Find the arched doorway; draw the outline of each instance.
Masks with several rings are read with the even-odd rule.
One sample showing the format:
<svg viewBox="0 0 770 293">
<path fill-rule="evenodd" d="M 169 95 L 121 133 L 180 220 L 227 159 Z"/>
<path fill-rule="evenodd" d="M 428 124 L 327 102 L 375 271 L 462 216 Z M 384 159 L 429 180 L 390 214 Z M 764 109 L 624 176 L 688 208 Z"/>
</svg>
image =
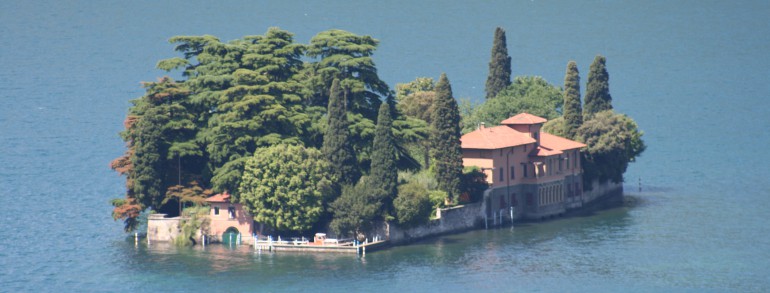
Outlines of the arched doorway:
<svg viewBox="0 0 770 293">
<path fill-rule="evenodd" d="M 222 235 L 221 239 L 223 244 L 229 245 L 232 244 L 237 244 L 237 240 L 240 233 L 237 228 L 233 227 L 229 227 Z"/>
</svg>

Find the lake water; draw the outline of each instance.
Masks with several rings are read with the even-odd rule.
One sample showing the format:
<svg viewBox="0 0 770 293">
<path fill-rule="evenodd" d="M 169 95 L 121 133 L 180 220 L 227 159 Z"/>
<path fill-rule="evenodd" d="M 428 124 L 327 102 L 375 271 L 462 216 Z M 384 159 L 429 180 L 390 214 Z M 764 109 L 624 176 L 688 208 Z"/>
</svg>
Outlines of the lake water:
<svg viewBox="0 0 770 293">
<path fill-rule="evenodd" d="M 307 1 L 141 1 L 1 1 L 0 7 L 0 195 L 0 292 L 62 291 L 212 291 L 234 292 L 365 291 L 400 292 L 425 291 L 462 292 L 473 291 L 616 291 L 770 292 L 770 178 L 770 21 L 770 1 L 533 1 L 471 1 L 459 4 L 442 1 L 333 1 L 325 4 Z M 159 59 L 176 56 L 166 41 L 170 36 L 211 34 L 227 40 L 264 32 L 272 25 L 294 32 L 299 42 L 307 42 L 316 33 L 334 27 L 376 37 L 382 42 L 374 57 L 382 79 L 392 85 L 446 72 L 457 97 L 482 98 L 494 27 L 506 28 L 514 75 L 539 75 L 561 86 L 567 61 L 577 60 L 583 83 L 595 54 L 606 55 L 614 107 L 637 120 L 649 148 L 627 173 L 627 192 L 634 203 L 590 216 L 508 228 L 475 231 L 368 254 L 365 258 L 332 255 L 259 254 L 247 248 L 230 249 L 222 246 L 185 249 L 134 244 L 111 219 L 108 199 L 121 196 L 124 179 L 107 168 L 108 162 L 125 151 L 118 135 L 130 100 L 143 94 L 138 82 L 154 80 L 165 73 L 153 68 Z M 641 177 L 643 192 L 636 190 Z"/>
</svg>

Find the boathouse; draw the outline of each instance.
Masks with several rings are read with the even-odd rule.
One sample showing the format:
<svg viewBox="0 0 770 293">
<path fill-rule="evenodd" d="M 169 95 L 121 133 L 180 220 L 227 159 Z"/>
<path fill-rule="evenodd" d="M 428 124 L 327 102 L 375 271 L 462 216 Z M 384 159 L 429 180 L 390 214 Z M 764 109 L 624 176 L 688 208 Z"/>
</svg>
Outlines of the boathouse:
<svg viewBox="0 0 770 293">
<path fill-rule="evenodd" d="M 569 209 L 581 207 L 583 203 L 582 194 L 582 169 L 580 161 L 580 150 L 585 144 L 540 131 L 547 119 L 526 113 L 522 113 L 502 121 L 500 126 L 486 127 L 482 123 L 478 129 L 461 137 L 464 166 L 478 166 L 486 175 L 490 187 L 485 193 L 484 199 L 486 208 L 485 214 L 489 217 L 503 214 L 508 219 L 512 213 L 513 218 L 539 219 L 562 214 Z"/>
<path fill-rule="evenodd" d="M 222 242 L 227 243 L 232 239 L 240 239 L 248 237 L 250 238 L 253 233 L 256 233 L 254 219 L 248 212 L 243 209 L 243 205 L 239 203 L 235 203 L 231 202 L 232 197 L 226 192 L 214 195 L 206 199 L 210 207 L 209 219 L 210 217 L 210 227 L 209 232 L 211 237 L 215 237 Z M 239 234 L 242 238 L 238 238 Z"/>
</svg>

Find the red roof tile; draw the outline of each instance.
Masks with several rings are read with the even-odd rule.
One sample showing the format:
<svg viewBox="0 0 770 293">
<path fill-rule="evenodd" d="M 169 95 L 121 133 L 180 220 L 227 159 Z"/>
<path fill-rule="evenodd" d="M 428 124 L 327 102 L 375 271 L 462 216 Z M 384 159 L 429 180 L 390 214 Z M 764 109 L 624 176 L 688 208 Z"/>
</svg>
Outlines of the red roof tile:
<svg viewBox="0 0 770 293">
<path fill-rule="evenodd" d="M 547 122 L 547 119 L 541 117 L 526 113 L 521 113 L 514 116 L 504 120 L 500 123 L 503 125 L 514 124 L 514 125 L 519 124 L 523 124 L 527 125 L 532 124 L 538 124 Z"/>
<path fill-rule="evenodd" d="M 541 131 L 540 138 L 540 145 L 546 148 L 550 149 L 563 151 L 567 150 L 583 148 L 587 146 L 582 143 L 547 133 Z"/>
<path fill-rule="evenodd" d="M 230 198 L 230 195 L 226 192 L 223 193 L 214 195 L 206 199 L 207 202 L 229 202 Z"/>
<path fill-rule="evenodd" d="M 527 134 L 519 132 L 507 126 L 494 126 L 496 127 L 481 128 L 466 134 L 461 137 L 461 145 L 463 149 L 497 149 L 534 143 L 537 142 Z"/>
</svg>

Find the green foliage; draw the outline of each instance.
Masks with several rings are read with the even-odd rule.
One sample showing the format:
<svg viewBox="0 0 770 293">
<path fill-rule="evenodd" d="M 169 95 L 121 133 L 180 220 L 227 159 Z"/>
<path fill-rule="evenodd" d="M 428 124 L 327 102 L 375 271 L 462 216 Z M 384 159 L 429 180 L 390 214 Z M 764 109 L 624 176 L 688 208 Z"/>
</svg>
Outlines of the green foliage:
<svg viewBox="0 0 770 293">
<path fill-rule="evenodd" d="M 319 150 L 296 145 L 279 144 L 274 146 L 257 149 L 254 154 L 246 163 L 239 190 L 239 200 L 256 221 L 270 226 L 280 231 L 307 231 L 320 219 L 324 210 L 323 203 L 331 198 L 333 192 L 332 183 L 335 178 L 331 177 L 329 171 L 333 168 L 324 158 L 323 154 Z"/>
<path fill-rule="evenodd" d="M 396 165 L 396 150 L 392 131 L 390 110 L 388 104 L 381 104 L 373 144 L 373 149 L 370 174 L 372 182 L 375 188 L 382 190 L 384 193 L 383 202 L 387 213 L 391 209 L 390 207 L 397 194 L 397 189 L 398 177 Z"/>
<path fill-rule="evenodd" d="M 577 132 L 576 139 L 588 145 L 582 153 L 584 188 L 590 188 L 593 181 L 604 182 L 608 180 L 615 182 L 622 182 L 623 174 L 626 170 L 629 162 L 633 162 L 646 148 L 642 138 L 643 132 L 639 131 L 636 123 L 626 115 L 618 114 L 610 110 L 597 113 L 580 127 Z"/>
<path fill-rule="evenodd" d="M 533 76 L 527 76 L 523 77 L 516 77 L 513 83 L 502 91 L 493 99 L 489 99 L 474 109 L 471 115 L 464 117 L 463 130 L 465 133 L 476 130 L 478 123 L 484 122 L 488 125 L 498 125 L 501 121 L 520 113 L 525 112 L 548 119 L 553 119 L 560 115 L 563 98 L 562 93 L 560 89 L 550 84 L 541 77 Z"/>
<path fill-rule="evenodd" d="M 412 227 L 424 223 L 428 221 L 433 210 L 431 200 L 426 189 L 420 184 L 416 182 L 412 182 L 399 186 L 399 193 L 393 204 L 396 212 L 396 217 L 398 224 L 404 227 Z"/>
<path fill-rule="evenodd" d="M 181 233 L 177 237 L 173 239 L 173 243 L 178 246 L 190 246 L 196 244 L 195 238 L 197 232 L 202 231 L 205 235 L 209 229 L 210 220 L 207 216 L 209 213 L 209 206 L 195 206 L 193 207 L 187 208 L 183 211 L 180 226 Z"/>
<path fill-rule="evenodd" d="M 436 96 L 432 116 L 430 143 L 431 143 L 431 149 L 432 167 L 436 176 L 439 189 L 447 192 L 453 203 L 460 194 L 461 177 L 463 165 L 460 142 L 460 117 L 457 103 L 452 94 L 451 86 L 445 74 L 442 74 L 435 88 Z"/>
<path fill-rule="evenodd" d="M 580 96 L 580 79 L 577 67 L 576 62 L 570 61 L 567 66 L 564 84 L 563 125 L 564 138 L 574 138 L 577 130 L 582 124 L 583 120 Z"/>
<path fill-rule="evenodd" d="M 379 41 L 369 36 L 359 36 L 343 30 L 328 30 L 319 33 L 311 39 L 310 44 L 307 48 L 307 56 L 321 59 L 312 65 L 307 81 L 312 93 L 311 101 L 313 105 L 327 105 L 329 96 L 328 90 L 334 79 L 339 79 L 341 87 L 348 93 L 347 107 L 350 112 L 363 114 L 367 119 L 374 120 L 381 102 L 379 96 L 386 96 L 389 91 L 387 84 L 379 78 L 375 64 L 371 57 L 379 42 Z"/>
<path fill-rule="evenodd" d="M 486 179 L 486 174 L 482 172 L 480 168 L 474 166 L 464 167 L 462 179 L 462 194 L 460 198 L 460 203 L 468 203 L 477 202 L 483 199 L 483 192 L 490 187 Z"/>
<path fill-rule="evenodd" d="M 164 125 L 168 122 L 167 117 L 160 107 L 154 107 L 147 110 L 136 124 L 133 132 L 132 139 L 134 146 L 135 154 L 131 159 L 133 167 L 133 172 L 130 176 L 134 183 L 132 193 L 142 207 L 153 207 L 158 210 L 161 206 L 161 202 L 165 196 L 165 190 L 163 182 L 163 176 L 166 171 L 164 158 L 165 159 L 168 146 L 164 143 L 162 130 Z"/>
<path fill-rule="evenodd" d="M 547 121 L 543 126 L 542 131 L 551 134 L 562 137 L 568 138 L 566 130 L 566 124 L 563 116 L 556 118 Z"/>
<path fill-rule="evenodd" d="M 355 184 L 361 176 L 354 151 L 349 138 L 348 119 L 346 112 L 342 95 L 342 90 L 339 84 L 339 80 L 335 79 L 331 87 L 331 94 L 329 99 L 328 112 L 328 125 L 324 137 L 322 151 L 326 158 L 330 163 L 332 168 L 328 171 L 337 179 L 340 185 L 348 185 Z"/>
<path fill-rule="evenodd" d="M 432 209 L 433 210 L 437 208 L 445 207 L 448 196 L 447 192 L 446 192 L 442 190 L 428 190 L 428 199 L 429 197 L 431 203 Z"/>
<path fill-rule="evenodd" d="M 365 234 L 365 232 L 372 227 L 372 222 L 378 214 L 383 203 L 385 191 L 379 188 L 373 178 L 363 177 L 355 186 L 343 186 L 341 196 L 329 205 L 329 211 L 334 215 L 329 226 L 334 233 L 341 236 Z"/>
<path fill-rule="evenodd" d="M 609 76 L 606 67 L 606 58 L 598 54 L 589 68 L 588 81 L 586 89 L 585 104 L 583 111 L 583 116 L 587 119 L 601 111 L 612 110 L 612 98 L 609 91 Z"/>
<path fill-rule="evenodd" d="M 494 34 L 494 39 L 491 51 L 491 59 L 489 63 L 489 73 L 487 78 L 485 90 L 487 100 L 496 97 L 500 91 L 507 87 L 511 84 L 511 59 L 508 54 L 505 31 L 501 28 L 497 27 Z"/>
<path fill-rule="evenodd" d="M 237 164 L 230 164 L 225 171 L 219 170 L 228 163 L 251 155 L 256 148 L 283 143 L 296 143 L 300 141 L 298 137 L 311 122 L 304 112 L 301 96 L 301 83 L 289 79 L 302 68 L 300 58 L 304 46 L 293 43 L 293 34 L 271 27 L 264 36 L 252 36 L 226 45 L 218 44 L 212 47 L 205 47 L 204 53 L 212 50 L 212 56 L 221 50 L 230 52 L 241 57 L 236 59 L 237 69 L 228 72 L 229 87 L 221 90 L 216 102 L 216 110 L 209 121 L 209 126 L 202 134 L 209 157 L 209 162 L 213 165 L 215 175 L 212 182 L 218 190 L 237 190 L 237 181 L 231 178 L 239 178 L 238 173 L 241 169 L 233 169 Z"/>
<path fill-rule="evenodd" d="M 416 118 L 424 121 L 430 124 L 435 95 L 434 89 L 435 87 L 435 83 L 432 78 L 420 77 L 411 82 L 404 84 L 397 84 L 396 89 L 396 98 L 398 110 L 404 115 L 411 118 Z"/>
</svg>

